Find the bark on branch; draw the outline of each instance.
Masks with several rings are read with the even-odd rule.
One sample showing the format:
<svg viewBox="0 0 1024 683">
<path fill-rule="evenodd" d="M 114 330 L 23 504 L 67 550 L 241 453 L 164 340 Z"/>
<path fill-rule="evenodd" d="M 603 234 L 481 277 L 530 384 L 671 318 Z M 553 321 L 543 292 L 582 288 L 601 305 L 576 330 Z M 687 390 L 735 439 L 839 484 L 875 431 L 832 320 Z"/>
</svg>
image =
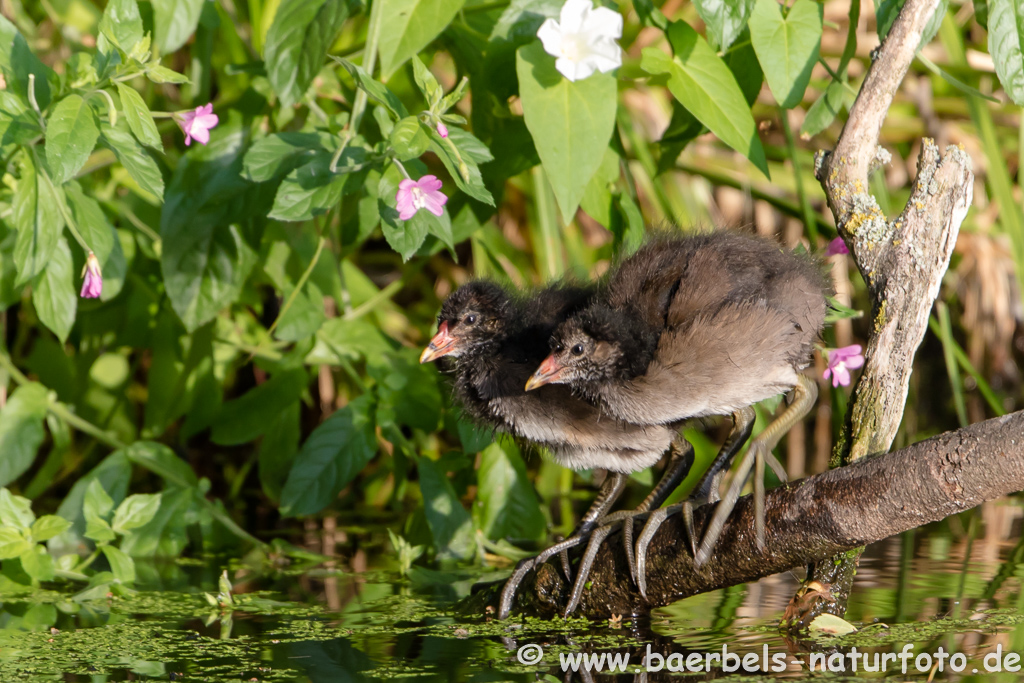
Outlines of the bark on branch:
<svg viewBox="0 0 1024 683">
<path fill-rule="evenodd" d="M 724 531 L 713 559 L 701 569 L 695 569 L 680 515 L 668 518 L 652 541 L 647 572 L 649 602 L 645 602 L 629 579 L 619 532 L 609 536 L 595 561 L 590 589 L 585 591 L 577 613 L 593 618 L 639 614 L 689 596 L 754 580 L 841 553 L 971 508 L 986 501 L 1024 490 L 1024 410 L 939 436 L 895 452 L 869 458 L 769 491 L 767 499 L 767 552 L 757 551 L 751 498 L 742 498 Z M 527 613 L 561 614 L 571 587 L 551 562 L 522 584 L 516 608 Z M 480 614 L 484 603 L 495 603 L 500 585 L 475 596 L 466 608 Z M 694 515 L 698 530 L 708 518 L 709 505 Z"/>
</svg>

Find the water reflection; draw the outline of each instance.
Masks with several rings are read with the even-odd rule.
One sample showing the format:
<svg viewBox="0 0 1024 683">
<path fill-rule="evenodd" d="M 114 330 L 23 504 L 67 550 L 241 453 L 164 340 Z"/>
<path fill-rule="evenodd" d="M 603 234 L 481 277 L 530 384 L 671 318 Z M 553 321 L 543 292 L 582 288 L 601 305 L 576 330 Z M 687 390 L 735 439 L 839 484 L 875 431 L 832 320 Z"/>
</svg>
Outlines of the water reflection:
<svg viewBox="0 0 1024 683">
<path fill-rule="evenodd" d="M 771 677 L 810 678 L 806 664 L 812 651 L 838 662 L 854 653 L 895 654 L 909 642 L 913 653 L 961 652 L 970 663 L 962 673 L 934 670 L 934 679 L 1016 680 L 1020 674 L 985 672 L 983 658 L 991 653 L 1024 653 L 1024 544 L 1020 543 L 1022 508 L 1018 499 L 988 503 L 980 509 L 872 546 L 862 560 L 848 617 L 862 630 L 839 641 L 797 641 L 781 636 L 775 626 L 802 577 L 794 572 L 688 599 L 659 610 L 642 623 L 591 624 L 582 620 L 502 623 L 456 617 L 446 610 L 478 580 L 495 577 L 481 571 L 416 568 L 405 579 L 391 572 L 387 555 L 369 555 L 337 565 L 284 566 L 255 558 L 228 563 L 234 586 L 231 605 L 209 604 L 201 591 L 215 592 L 222 562 L 139 563 L 139 592 L 97 597 L 50 591 L 0 593 L 0 680 L 122 681 L 142 679 L 224 681 L 375 681 L 414 677 L 417 681 L 666 680 L 680 676 L 667 670 L 636 675 L 635 668 L 649 651 L 675 664 L 727 651 L 768 665 L 777 653 L 786 664 Z M 629 671 L 616 677 L 560 671 L 558 656 L 630 654 Z M 544 658 L 536 663 L 521 664 L 516 655 L 524 645 L 540 645 Z M 703 679 L 725 676 L 719 661 L 711 672 L 687 675 Z M 926 680 L 930 672 L 911 669 L 904 678 Z"/>
</svg>

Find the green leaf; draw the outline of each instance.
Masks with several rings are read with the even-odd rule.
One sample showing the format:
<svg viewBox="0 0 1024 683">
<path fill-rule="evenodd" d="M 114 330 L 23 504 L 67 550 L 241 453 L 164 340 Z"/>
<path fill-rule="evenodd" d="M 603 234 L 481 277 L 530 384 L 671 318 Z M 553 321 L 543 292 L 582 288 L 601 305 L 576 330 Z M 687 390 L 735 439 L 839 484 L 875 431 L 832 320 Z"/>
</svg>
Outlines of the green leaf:
<svg viewBox="0 0 1024 683">
<path fill-rule="evenodd" d="M 378 209 L 381 221 L 382 232 L 389 245 L 407 261 L 419 250 L 430 231 L 430 219 L 437 219 L 426 209 L 417 211 L 410 220 L 401 220 L 396 205 L 396 195 L 402 175 L 393 163 L 381 176 L 378 193 Z M 448 216 L 446 211 L 443 216 Z"/>
<path fill-rule="evenodd" d="M 109 0 L 104 11 L 99 27 L 100 31 L 105 38 L 125 52 L 130 52 L 143 37 L 143 23 L 136 0 Z M 101 42 L 100 47 L 102 52 L 103 46 Z"/>
<path fill-rule="evenodd" d="M 409 116 L 398 121 L 392 129 L 389 135 L 389 142 L 400 161 L 404 161 L 421 156 L 429 146 L 430 140 L 416 116 Z"/>
<path fill-rule="evenodd" d="M 22 531 L 28 531 L 36 518 L 31 509 L 31 502 L 26 498 L 12 494 L 7 488 L 1 488 L 0 493 L 0 522 L 5 526 L 15 528 Z"/>
<path fill-rule="evenodd" d="M 20 533 L 16 529 L 8 527 L 0 527 L 0 560 L 7 560 L 21 556 L 32 549 L 33 545 Z"/>
<path fill-rule="evenodd" d="M 277 416 L 289 406 L 297 401 L 309 384 L 309 378 L 304 368 L 277 372 L 267 381 L 236 399 L 226 402 L 214 422 L 211 437 L 213 443 L 221 445 L 238 445 L 254 440 L 266 432 Z"/>
<path fill-rule="evenodd" d="M 139 441 L 130 445 L 125 451 L 126 456 L 133 462 L 159 475 L 170 485 L 186 488 L 196 486 L 198 481 L 191 467 L 166 446 L 155 442 Z"/>
<path fill-rule="evenodd" d="M 524 539 L 539 539 L 544 535 L 546 524 L 537 495 L 527 473 L 525 465 L 515 444 L 510 439 L 503 439 L 485 448 L 480 455 L 480 465 L 477 473 L 478 491 L 474 512 L 479 527 L 487 538 L 495 540 L 503 538 Z"/>
<path fill-rule="evenodd" d="M 48 540 L 62 533 L 71 527 L 71 522 L 57 515 L 45 515 L 34 522 L 31 528 L 31 535 L 33 542 L 40 543 Z"/>
<path fill-rule="evenodd" d="M 882 0 L 875 4 L 876 10 L 876 29 L 880 41 L 884 40 L 904 5 L 907 0 Z M 922 37 L 917 48 L 918 52 L 935 37 L 947 12 L 948 0 L 941 0 L 931 16 L 922 33 Z M 1005 0 L 990 0 L 992 6 Z M 991 41 L 990 43 L 990 51 L 995 59 L 995 53 L 991 51 Z"/>
<path fill-rule="evenodd" d="M 764 150 L 752 115 L 736 79 L 726 65 L 693 29 L 683 22 L 674 22 L 667 33 L 675 54 L 672 59 L 656 48 L 645 48 L 642 53 L 641 68 L 653 75 L 665 74 L 669 76 L 668 87 L 673 96 L 703 124 L 725 143 L 743 154 L 768 177 L 768 170 Z"/>
<path fill-rule="evenodd" d="M 605 149 L 613 131 L 618 98 L 615 78 L 609 74 L 596 73 L 588 78 L 575 82 L 565 79 L 555 68 L 555 59 L 547 54 L 538 41 L 517 50 L 516 66 L 525 121 L 534 141 L 544 169 L 550 181 L 564 222 L 569 223 L 573 218 L 590 180 L 601 164 Z"/>
<path fill-rule="evenodd" d="M 428 107 L 432 108 L 440 102 L 444 95 L 442 88 L 434 76 L 418 57 L 413 56 L 412 61 L 414 73 L 414 80 L 428 103 Z"/>
<path fill-rule="evenodd" d="M 1024 3 L 1020 0 L 989 0 L 988 31 L 988 47 L 994 62 L 998 78 L 1009 98 L 1019 106 L 1024 105 Z"/>
<path fill-rule="evenodd" d="M 383 365 L 370 367 L 370 374 L 376 380 L 379 399 L 377 425 L 395 424 L 400 427 L 407 426 L 430 432 L 436 430 L 440 419 L 441 396 L 437 381 L 437 373 L 430 367 L 419 363 L 417 352 L 410 350 L 391 354 Z"/>
<path fill-rule="evenodd" d="M 22 285 L 38 275 L 47 265 L 57 245 L 64 223 L 59 211 L 57 191 L 43 168 L 36 167 L 31 154 L 25 152 L 22 156 L 21 174 L 12 204 L 14 225 L 18 231 L 14 252 L 14 257 L 18 272 L 17 285 Z"/>
<path fill-rule="evenodd" d="M 95 146 L 99 136 L 98 120 L 95 113 L 86 100 L 76 94 L 72 94 L 59 101 L 48 119 L 45 137 L 45 149 L 48 166 L 53 175 L 54 182 L 59 185 L 71 178 L 82 168 Z"/>
<path fill-rule="evenodd" d="M 85 492 L 83 503 L 83 511 L 85 515 L 105 519 L 113 509 L 114 503 L 113 499 L 108 495 L 102 483 L 99 479 L 93 479 L 89 484 Z"/>
<path fill-rule="evenodd" d="M 784 19 L 781 7 L 776 0 L 757 0 L 750 21 L 752 43 L 770 88 L 780 106 L 788 110 L 800 103 L 819 55 L 822 31 L 822 6 L 812 0 L 796 0 Z"/>
<path fill-rule="evenodd" d="M 131 131 L 141 143 L 162 152 L 162 142 L 152 115 L 141 95 L 132 87 L 119 82 L 117 88 L 126 120 Z"/>
<path fill-rule="evenodd" d="M 375 80 L 359 66 L 341 58 L 331 57 L 346 69 L 356 82 L 357 86 L 366 92 L 371 101 L 386 108 L 396 120 L 403 118 L 408 115 L 407 110 L 395 94 L 383 84 Z"/>
<path fill-rule="evenodd" d="M 85 516 L 85 523 L 84 537 L 100 543 L 104 543 L 112 541 L 116 539 L 116 535 L 108 522 L 99 517 L 86 513 Z"/>
<path fill-rule="evenodd" d="M 826 129 L 831 124 L 842 109 L 844 96 L 844 86 L 842 82 L 832 79 L 825 91 L 812 105 L 808 110 L 801 128 L 801 136 L 814 136 Z"/>
<path fill-rule="evenodd" d="M 810 624 L 807 629 L 813 634 L 821 634 L 834 636 L 838 636 L 856 632 L 857 628 L 840 617 L 832 614 L 824 613 L 816 617 Z"/>
<path fill-rule="evenodd" d="M 706 26 L 711 45 L 719 51 L 727 50 L 742 32 L 751 16 L 751 12 L 756 0 L 693 0 L 698 14 Z"/>
<path fill-rule="evenodd" d="M 179 84 L 190 83 L 189 79 L 185 76 L 168 68 L 158 64 L 154 64 L 147 67 L 145 74 L 152 82 L 159 84 L 169 83 L 174 84 Z"/>
<path fill-rule="evenodd" d="M 325 213 L 337 205 L 342 196 L 361 190 L 366 174 L 366 169 L 351 173 L 330 173 L 330 154 L 318 153 L 313 159 L 288 174 L 278 188 L 269 217 L 273 219 L 285 221 L 304 221 Z M 343 152 L 338 167 L 340 172 L 346 166 L 361 164 L 366 160 L 366 149 L 351 145 Z"/>
<path fill-rule="evenodd" d="M 72 255 L 65 239 L 61 237 L 45 269 L 33 282 L 32 302 L 40 322 L 53 332 L 61 342 L 65 343 L 75 321 L 78 296 L 75 285 Z"/>
<path fill-rule="evenodd" d="M 163 492 L 158 512 L 147 524 L 127 532 L 120 543 L 120 548 L 125 554 L 135 557 L 167 557 L 171 558 L 180 556 L 188 542 L 187 525 L 188 515 L 195 493 L 195 489 L 175 489 Z"/>
<path fill-rule="evenodd" d="M 268 425 L 264 436 L 259 446 L 258 463 L 259 480 L 265 493 L 275 502 L 279 501 L 284 484 L 293 465 L 298 450 L 301 437 L 301 404 L 296 401 L 276 415 Z"/>
<path fill-rule="evenodd" d="M 0 412 L 0 486 L 5 486 L 14 481 L 29 468 L 44 437 L 43 420 L 47 412 L 48 400 L 46 387 L 37 383 L 29 383 L 16 388 Z M 0 508 L 0 520 L 3 520 L 3 512 Z M 4 494 L 0 491 L 0 502 Z"/>
<path fill-rule="evenodd" d="M 267 68 L 267 76 L 274 90 L 278 95 L 282 106 L 291 107 L 300 100 L 323 65 L 326 54 L 349 14 L 349 0 L 283 0 L 279 6 L 267 34 L 264 49 L 264 62 Z"/>
<path fill-rule="evenodd" d="M 134 494 L 125 499 L 117 508 L 111 526 L 115 532 L 122 533 L 145 525 L 154 517 L 160 506 L 161 494 Z"/>
<path fill-rule="evenodd" d="M 124 284 L 127 267 L 127 263 L 118 232 L 108 221 L 99 203 L 91 197 L 85 195 L 76 180 L 65 184 L 64 190 L 75 222 L 82 236 L 99 261 L 103 275 L 102 301 L 108 301 L 117 296 Z"/>
<path fill-rule="evenodd" d="M 123 583 L 130 583 L 134 582 L 136 575 L 134 561 L 126 554 L 115 546 L 105 545 L 100 548 L 107 559 L 115 578 Z"/>
<path fill-rule="evenodd" d="M 45 581 L 51 581 L 54 577 L 54 568 L 52 558 L 43 546 L 33 546 L 19 557 L 23 569 L 32 579 L 34 583 Z"/>
<path fill-rule="evenodd" d="M 267 181 L 290 172 L 315 156 L 315 152 L 328 152 L 328 145 L 338 145 L 338 140 L 332 136 L 316 133 L 285 132 L 270 135 L 255 142 L 245 154 L 243 164 L 243 176 L 254 182 Z"/>
<path fill-rule="evenodd" d="M 159 201 L 163 201 L 164 189 L 164 182 L 158 166 L 152 158 L 127 130 L 125 124 L 119 122 L 118 127 L 112 127 L 106 123 L 101 123 L 101 142 L 111 150 L 131 177 L 142 189 L 151 194 Z"/>
<path fill-rule="evenodd" d="M 132 466 L 121 450 L 112 453 L 76 481 L 67 495 L 58 507 L 57 514 L 73 523 L 73 530 L 50 541 L 49 545 L 59 553 L 73 552 L 86 528 L 84 509 L 84 503 L 87 491 L 94 481 L 98 481 L 101 488 L 112 500 L 108 513 L 115 503 L 123 499 L 126 495 L 128 484 L 132 474 Z"/>
<path fill-rule="evenodd" d="M 473 554 L 475 547 L 473 535 L 474 531 L 471 517 L 459 500 L 451 483 L 445 473 L 437 463 L 427 458 L 422 457 L 417 460 L 420 488 L 422 493 L 425 514 L 430 528 L 437 554 L 443 558 L 469 559 Z"/>
<path fill-rule="evenodd" d="M 480 141 L 461 129 L 451 128 L 448 140 L 443 140 L 434 131 L 430 133 L 430 148 L 442 162 L 460 189 L 478 201 L 494 207 L 494 200 L 489 190 L 485 187 L 477 161 L 471 151 L 459 148 L 462 164 L 459 163 L 459 159 L 452 150 L 450 145 L 456 144 L 456 140 L 468 136 L 490 156 L 489 151 Z"/>
<path fill-rule="evenodd" d="M 52 70 L 43 64 L 30 48 L 26 40 L 6 17 L 0 15 L 0 68 L 4 73 L 7 80 L 7 88 L 15 93 L 24 102 L 28 102 L 29 75 L 35 75 L 35 98 L 40 108 L 45 110 L 50 105 L 51 91 L 51 81 L 57 87 L 56 76 Z"/>
<path fill-rule="evenodd" d="M 465 0 L 379 0 L 383 3 L 382 12 L 383 22 L 378 47 L 381 72 L 386 79 L 408 60 L 424 48 L 448 26 L 465 3 Z"/>
<path fill-rule="evenodd" d="M 203 5 L 205 0 L 152 0 L 155 41 L 160 53 L 165 54 L 173 53 L 183 46 L 195 31 L 198 25 Z"/>
<path fill-rule="evenodd" d="M 315 429 L 299 451 L 281 494 L 281 514 L 286 517 L 314 514 L 329 505 L 343 488 L 348 485 L 376 453 L 376 439 L 372 418 L 374 404 L 367 395 L 362 395 L 337 411 Z"/>
<path fill-rule="evenodd" d="M 365 319 L 348 320 L 333 318 L 327 320 L 317 333 L 316 343 L 305 359 L 306 364 L 323 364 L 340 365 L 345 359 L 357 361 L 369 358 L 379 358 L 385 352 L 392 348 L 387 338 L 381 333 L 379 328 Z"/>
</svg>

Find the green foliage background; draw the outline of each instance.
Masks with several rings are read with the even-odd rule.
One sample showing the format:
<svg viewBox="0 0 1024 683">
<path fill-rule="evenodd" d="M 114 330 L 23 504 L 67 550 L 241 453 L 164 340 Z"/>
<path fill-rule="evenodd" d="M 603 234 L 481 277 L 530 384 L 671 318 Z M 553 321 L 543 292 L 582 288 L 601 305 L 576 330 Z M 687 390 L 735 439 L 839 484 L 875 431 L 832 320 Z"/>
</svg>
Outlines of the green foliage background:
<svg viewBox="0 0 1024 683">
<path fill-rule="evenodd" d="M 649 224 L 757 223 L 763 233 L 783 227 L 787 243 L 821 251 L 835 233 L 813 174 L 813 152 L 834 142 L 876 45 L 903 3 L 819 2 L 762 0 L 624 3 L 623 67 L 576 82 L 563 79 L 535 36 L 544 18 L 559 16 L 559 0 L 217 0 L 113 0 L 102 8 L 90 0 L 10 1 L 0 22 L 0 159 L 0 488 L 0 556 L 4 580 L 31 584 L 59 577 L 84 581 L 97 592 L 135 580 L 133 557 L 166 557 L 295 537 L 301 515 L 383 520 L 406 566 L 426 548 L 437 559 L 517 557 L 516 543 L 541 541 L 553 527 L 572 528 L 574 475 L 463 419 L 438 369 L 416 362 L 443 296 L 471 276 L 494 276 L 523 287 L 566 275 L 599 276 L 614 253 L 635 247 Z M 1014 408 L 1021 393 L 1015 364 L 1024 246 L 1019 180 L 1024 70 L 1017 0 L 942 1 L 882 136 L 897 160 L 871 187 L 886 213 L 895 216 L 908 189 L 906 166 L 924 132 L 967 147 L 980 168 L 976 203 L 922 355 L 900 444 Z M 441 218 L 422 211 L 402 222 L 394 206 L 402 166 L 411 176 L 438 175 L 450 199 Z M 825 451 L 846 407 L 844 390 L 827 391 L 802 443 Z M 174 116 L 212 101 L 219 122 L 208 145 L 185 146 Z M 105 276 L 101 299 L 76 296 L 87 250 L 95 252 Z M 863 321 L 846 321 L 826 334 L 828 346 L 855 340 Z M 712 439 L 690 431 L 702 460 L 714 451 Z M 859 277 L 849 272 L 853 308 L 866 301 Z"/>
</svg>

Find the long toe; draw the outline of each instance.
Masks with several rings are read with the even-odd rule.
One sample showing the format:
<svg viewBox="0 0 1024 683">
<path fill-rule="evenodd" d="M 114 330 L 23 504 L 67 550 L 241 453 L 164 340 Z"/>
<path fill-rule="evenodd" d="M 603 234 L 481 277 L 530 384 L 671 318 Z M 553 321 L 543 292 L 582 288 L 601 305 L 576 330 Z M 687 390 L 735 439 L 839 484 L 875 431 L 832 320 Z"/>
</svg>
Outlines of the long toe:
<svg viewBox="0 0 1024 683">
<path fill-rule="evenodd" d="M 567 550 L 562 550 L 559 554 L 560 562 L 562 569 L 567 581 L 572 582 L 572 571 Z"/>
<path fill-rule="evenodd" d="M 633 518 L 624 520 L 622 533 L 624 549 L 626 554 L 627 563 L 633 583 L 637 584 L 637 569 L 633 544 Z"/>
<path fill-rule="evenodd" d="M 693 513 L 694 506 L 692 501 L 686 500 L 681 505 L 684 522 L 688 540 L 691 549 L 691 553 L 694 558 L 697 554 L 698 540 L 694 522 Z"/>
<path fill-rule="evenodd" d="M 670 506 L 663 508 L 659 508 L 651 513 L 636 543 L 636 583 L 642 597 L 646 600 L 646 563 L 648 546 L 657 531 L 666 518 L 679 509 L 679 506 Z"/>
<path fill-rule="evenodd" d="M 536 566 L 536 558 L 527 558 L 519 562 L 502 590 L 499 608 L 499 619 L 504 620 L 509 616 L 514 598 L 519 585 L 527 573 Z"/>
<path fill-rule="evenodd" d="M 755 523 L 756 541 L 759 550 L 763 552 L 765 548 L 765 485 L 764 481 L 765 467 L 765 458 L 762 449 L 758 449 L 756 457 L 756 462 L 754 480 L 754 493 Z"/>
<path fill-rule="evenodd" d="M 592 532 L 588 545 L 578 568 L 576 577 L 569 600 L 564 613 L 564 617 L 568 618 L 578 605 L 589 576 L 596 555 L 605 538 L 617 527 L 617 523 L 613 523 L 601 526 Z"/>
</svg>

